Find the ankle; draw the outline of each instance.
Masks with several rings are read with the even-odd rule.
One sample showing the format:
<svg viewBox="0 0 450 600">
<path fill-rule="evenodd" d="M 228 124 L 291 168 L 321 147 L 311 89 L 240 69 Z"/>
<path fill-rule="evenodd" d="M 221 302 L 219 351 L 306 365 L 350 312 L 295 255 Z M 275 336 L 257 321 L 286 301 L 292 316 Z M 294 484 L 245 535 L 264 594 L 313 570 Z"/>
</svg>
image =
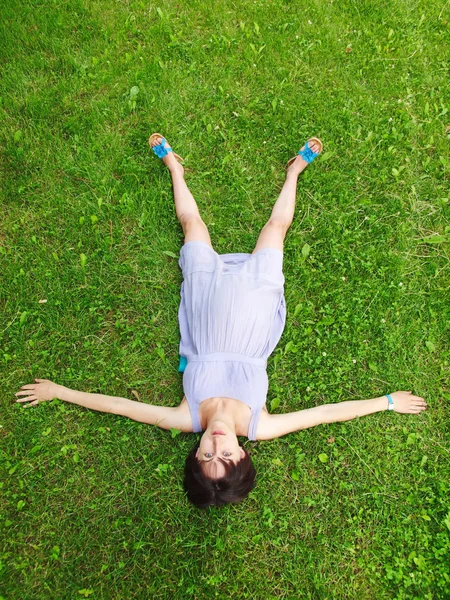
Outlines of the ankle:
<svg viewBox="0 0 450 600">
<path fill-rule="evenodd" d="M 172 176 L 173 177 L 180 176 L 184 178 L 184 169 L 182 165 L 177 161 L 176 161 L 167 166 Z"/>
<path fill-rule="evenodd" d="M 297 181 L 299 177 L 300 173 L 299 169 L 294 165 L 292 165 L 287 169 L 286 176 L 286 181 L 293 180 Z"/>
</svg>

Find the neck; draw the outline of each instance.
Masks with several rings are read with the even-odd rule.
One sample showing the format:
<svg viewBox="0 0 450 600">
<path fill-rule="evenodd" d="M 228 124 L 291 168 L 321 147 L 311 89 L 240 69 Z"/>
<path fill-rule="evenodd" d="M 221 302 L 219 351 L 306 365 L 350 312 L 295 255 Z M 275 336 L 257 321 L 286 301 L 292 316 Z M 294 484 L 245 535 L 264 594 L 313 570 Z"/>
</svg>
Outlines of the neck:
<svg viewBox="0 0 450 600">
<path fill-rule="evenodd" d="M 226 410 L 225 399 L 219 397 L 212 399 L 211 405 L 204 415 L 204 430 L 219 423 L 222 423 L 234 433 L 236 433 L 236 422 L 234 416 L 230 412 Z"/>
</svg>

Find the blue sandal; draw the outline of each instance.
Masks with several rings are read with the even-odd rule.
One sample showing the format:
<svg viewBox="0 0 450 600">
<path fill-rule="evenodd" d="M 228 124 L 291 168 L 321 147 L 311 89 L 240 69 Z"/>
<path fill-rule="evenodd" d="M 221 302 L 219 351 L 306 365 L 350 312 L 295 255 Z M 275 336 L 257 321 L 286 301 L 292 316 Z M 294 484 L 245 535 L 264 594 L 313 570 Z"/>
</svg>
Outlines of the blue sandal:
<svg viewBox="0 0 450 600">
<path fill-rule="evenodd" d="M 170 146 L 171 145 L 165 146 L 167 141 L 160 133 L 155 133 L 150 136 L 149 140 L 149 144 L 155 155 L 160 159 L 161 159 L 165 156 L 171 151 L 179 162 L 183 160 L 178 154 L 176 154 Z M 156 138 L 162 138 L 160 143 L 156 146 L 152 146 L 152 141 Z"/>
<path fill-rule="evenodd" d="M 304 148 L 300 150 L 297 154 L 299 155 L 309 164 L 322 152 L 323 146 L 322 142 L 317 138 L 314 137 L 309 139 L 306 143 Z M 309 146 L 309 142 L 314 142 L 320 145 L 320 149 L 318 153 L 313 152 Z M 296 158 L 296 155 L 289 160 L 287 166 L 289 167 L 293 163 Z"/>
</svg>

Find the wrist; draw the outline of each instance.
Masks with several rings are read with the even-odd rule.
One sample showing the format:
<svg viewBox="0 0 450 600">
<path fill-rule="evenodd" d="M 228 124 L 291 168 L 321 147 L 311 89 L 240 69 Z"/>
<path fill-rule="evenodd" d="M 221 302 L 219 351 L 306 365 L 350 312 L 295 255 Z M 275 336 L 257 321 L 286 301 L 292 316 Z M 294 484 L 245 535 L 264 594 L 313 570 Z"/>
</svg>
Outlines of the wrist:
<svg viewBox="0 0 450 600">
<path fill-rule="evenodd" d="M 69 389 L 64 386 L 57 384 L 55 384 L 54 397 L 67 402 Z"/>
<path fill-rule="evenodd" d="M 386 403 L 387 400 L 387 405 L 386 409 L 391 411 L 394 410 L 394 401 L 391 395 L 390 394 L 386 394 L 384 397 Z"/>
</svg>

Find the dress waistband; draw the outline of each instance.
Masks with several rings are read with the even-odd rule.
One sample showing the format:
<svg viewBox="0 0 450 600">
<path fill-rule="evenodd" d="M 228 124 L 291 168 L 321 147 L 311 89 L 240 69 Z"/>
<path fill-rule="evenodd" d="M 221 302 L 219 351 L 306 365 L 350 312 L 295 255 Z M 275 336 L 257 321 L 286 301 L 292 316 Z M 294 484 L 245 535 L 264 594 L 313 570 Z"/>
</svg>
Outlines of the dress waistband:
<svg viewBox="0 0 450 600">
<path fill-rule="evenodd" d="M 198 355 L 188 356 L 188 363 L 193 362 L 235 362 L 246 363 L 251 364 L 258 367 L 266 367 L 267 363 L 266 359 L 260 358 L 256 358 L 248 356 L 235 353 L 211 353 L 213 354 Z"/>
</svg>

